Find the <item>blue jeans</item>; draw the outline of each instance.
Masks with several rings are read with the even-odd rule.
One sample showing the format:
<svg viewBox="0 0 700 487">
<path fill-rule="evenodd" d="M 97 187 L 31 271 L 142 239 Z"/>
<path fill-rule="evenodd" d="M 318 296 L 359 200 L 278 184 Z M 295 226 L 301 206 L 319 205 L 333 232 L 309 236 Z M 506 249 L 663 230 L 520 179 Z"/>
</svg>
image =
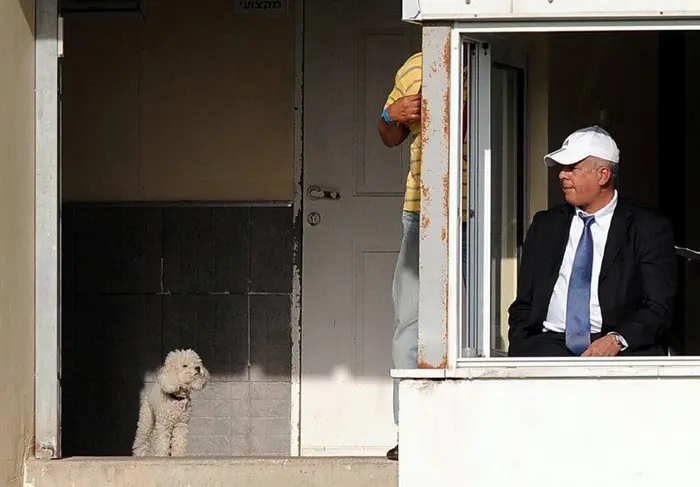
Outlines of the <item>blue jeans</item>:
<svg viewBox="0 0 700 487">
<path fill-rule="evenodd" d="M 418 360 L 418 324 L 419 302 L 419 244 L 420 214 L 416 212 L 410 212 L 404 211 L 402 216 L 403 228 L 403 235 L 394 275 L 392 294 L 394 306 L 394 321 L 395 327 L 392 345 L 393 368 L 398 369 L 416 369 Z M 398 426 L 399 412 L 399 379 L 393 379 L 393 403 L 394 421 Z M 466 248 L 466 226 L 463 226 L 463 274 L 466 281 L 466 261 L 464 257 Z"/>
</svg>

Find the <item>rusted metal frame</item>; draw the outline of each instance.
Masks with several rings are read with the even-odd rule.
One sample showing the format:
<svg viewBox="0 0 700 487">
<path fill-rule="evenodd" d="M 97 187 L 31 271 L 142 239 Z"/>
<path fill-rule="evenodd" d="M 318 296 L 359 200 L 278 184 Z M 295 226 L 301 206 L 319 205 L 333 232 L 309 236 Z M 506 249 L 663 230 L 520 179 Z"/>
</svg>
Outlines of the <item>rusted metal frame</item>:
<svg viewBox="0 0 700 487">
<path fill-rule="evenodd" d="M 418 340 L 418 368 L 444 368 L 456 366 L 461 308 L 461 214 L 460 210 L 461 190 L 461 81 L 460 48 L 457 35 L 448 24 L 424 24 L 423 29 L 422 135 L 421 208 L 419 275 L 420 282 Z"/>
</svg>

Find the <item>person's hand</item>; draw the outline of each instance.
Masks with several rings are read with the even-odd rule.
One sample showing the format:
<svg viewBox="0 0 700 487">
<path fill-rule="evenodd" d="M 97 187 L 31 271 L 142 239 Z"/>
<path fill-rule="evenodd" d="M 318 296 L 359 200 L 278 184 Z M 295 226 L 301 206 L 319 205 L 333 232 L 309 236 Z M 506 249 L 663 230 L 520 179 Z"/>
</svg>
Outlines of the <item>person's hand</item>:
<svg viewBox="0 0 700 487">
<path fill-rule="evenodd" d="M 400 123 L 404 125 L 419 121 L 421 117 L 421 103 L 422 97 L 420 91 L 418 94 L 405 96 L 399 99 L 387 108 L 388 114 L 391 121 Z"/>
<path fill-rule="evenodd" d="M 616 338 L 612 335 L 606 335 L 606 336 L 599 338 L 590 344 L 589 348 L 580 356 L 585 357 L 611 357 L 616 356 L 621 352 L 621 347 Z"/>
</svg>

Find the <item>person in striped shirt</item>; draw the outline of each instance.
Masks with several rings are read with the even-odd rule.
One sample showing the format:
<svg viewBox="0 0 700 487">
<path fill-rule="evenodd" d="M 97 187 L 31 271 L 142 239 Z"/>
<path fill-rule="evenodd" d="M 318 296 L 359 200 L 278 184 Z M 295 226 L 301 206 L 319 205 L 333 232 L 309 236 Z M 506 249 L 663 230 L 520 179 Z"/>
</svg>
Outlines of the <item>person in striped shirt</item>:
<svg viewBox="0 0 700 487">
<path fill-rule="evenodd" d="M 403 143 L 406 139 L 410 139 L 410 168 L 407 176 L 402 218 L 403 228 L 403 235 L 394 275 L 392 293 L 395 317 L 395 328 L 392 346 L 393 367 L 399 369 L 412 369 L 417 367 L 418 353 L 418 314 L 419 292 L 418 270 L 419 262 L 419 227 L 421 200 L 420 186 L 421 180 L 422 157 L 421 121 L 422 52 L 418 52 L 407 59 L 396 73 L 394 87 L 388 96 L 381 116 L 378 123 L 378 130 L 383 143 L 388 147 L 396 147 Z M 394 380 L 394 395 L 393 400 L 394 420 L 398 427 L 398 380 Z M 398 444 L 386 453 L 389 460 L 398 460 Z M 463 176 L 463 193 L 466 200 L 466 185 L 467 178 Z M 463 201 L 463 214 L 468 206 Z"/>
</svg>

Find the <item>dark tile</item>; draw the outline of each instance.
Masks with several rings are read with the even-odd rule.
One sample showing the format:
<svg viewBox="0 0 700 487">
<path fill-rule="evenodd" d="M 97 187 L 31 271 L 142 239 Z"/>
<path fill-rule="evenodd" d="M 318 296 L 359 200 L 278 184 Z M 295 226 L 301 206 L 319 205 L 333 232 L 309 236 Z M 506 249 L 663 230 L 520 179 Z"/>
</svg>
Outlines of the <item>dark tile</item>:
<svg viewBox="0 0 700 487">
<path fill-rule="evenodd" d="M 251 211 L 251 263 L 250 286 L 251 292 L 283 293 L 290 293 L 292 286 L 293 256 L 293 212 L 291 207 L 253 207 Z"/>
<path fill-rule="evenodd" d="M 290 380 L 291 374 L 291 342 L 290 314 L 291 298 L 287 295 L 250 295 L 250 326 L 251 380 L 258 381 L 281 381 Z"/>
<path fill-rule="evenodd" d="M 250 419 L 246 416 L 236 416 L 232 417 L 231 430 L 232 434 L 237 435 L 248 435 L 250 432 Z"/>
<path fill-rule="evenodd" d="M 231 420 L 233 427 L 232 434 L 247 434 L 247 424 L 240 421 L 248 419 L 250 403 L 250 385 L 247 381 L 231 382 L 211 381 L 206 388 L 193 396 L 193 418 L 225 417 Z"/>
<path fill-rule="evenodd" d="M 128 208 L 108 207 L 76 207 L 74 214 L 74 225 L 75 279 L 77 293 L 158 293 L 161 288 L 162 219 L 161 210 L 156 208 L 132 207 Z"/>
<path fill-rule="evenodd" d="M 244 435 L 249 434 L 249 410 L 250 406 L 248 382 L 212 382 L 202 391 L 193 397 L 192 421 L 195 426 L 196 434 L 211 434 L 219 435 L 223 434 Z"/>
<path fill-rule="evenodd" d="M 163 297 L 163 355 L 174 349 L 192 348 L 199 354 L 212 376 L 212 381 L 246 380 L 248 376 L 248 320 L 247 295 L 173 295 Z"/>
<path fill-rule="evenodd" d="M 220 435 L 190 435 L 188 442 L 188 454 L 194 456 L 243 456 L 249 454 L 249 439 L 247 435 Z"/>
<path fill-rule="evenodd" d="M 230 435 L 232 431 L 231 417 L 222 418 L 192 417 L 189 426 L 189 433 L 192 435 Z"/>
<path fill-rule="evenodd" d="M 282 436 L 287 435 L 287 440 L 289 440 L 289 435 L 291 430 L 290 417 L 284 418 L 250 418 L 250 429 L 251 435 L 273 435 Z"/>
<path fill-rule="evenodd" d="M 236 422 L 240 419 L 246 419 L 251 415 L 249 414 L 250 408 L 250 382 L 240 382 L 238 383 L 233 383 L 232 393 L 233 393 L 231 402 L 232 406 L 232 413 L 234 420 L 234 434 L 235 432 L 243 429 L 243 425 L 237 425 Z"/>
<path fill-rule="evenodd" d="M 69 295 L 74 293 L 75 289 L 75 228 L 75 221 L 74 210 L 71 205 L 62 205 L 61 212 L 60 230 L 61 234 L 61 282 L 62 286 L 61 291 L 63 295 Z"/>
<path fill-rule="evenodd" d="M 74 234 L 75 224 L 73 207 L 69 205 L 61 205 L 61 250 L 60 275 L 61 283 L 59 309 L 61 323 L 72 323 L 74 319 L 75 270 L 74 248 L 75 238 Z M 74 361 L 75 347 L 74 330 L 61 325 L 61 360 L 59 373 L 63 374 L 64 364 Z"/>
<path fill-rule="evenodd" d="M 67 456 L 103 456 L 116 455 L 116 449 L 111 439 L 111 425 L 109 420 L 110 398 L 106 392 L 107 386 L 91 383 L 69 383 L 62 386 L 64 391 L 62 409 L 62 455 Z"/>
<path fill-rule="evenodd" d="M 202 390 L 194 393 L 193 398 L 194 402 L 201 400 L 231 400 L 233 397 L 233 385 L 239 383 L 230 382 L 212 381 Z"/>
<path fill-rule="evenodd" d="M 271 399 L 261 400 L 251 399 L 250 404 L 250 419 L 271 419 L 282 418 L 289 421 L 290 415 L 290 399 Z"/>
<path fill-rule="evenodd" d="M 249 208 L 203 207 L 201 208 L 169 208 L 164 210 L 164 286 L 166 290 L 174 293 L 215 292 L 245 293 L 248 288 L 249 254 L 250 243 L 249 220 Z"/>
<path fill-rule="evenodd" d="M 230 456 L 233 449 L 232 444 L 232 437 L 229 435 L 191 435 L 188 439 L 188 454 L 194 456 Z"/>
<path fill-rule="evenodd" d="M 75 296 L 73 293 L 68 293 L 64 292 L 61 297 L 59 310 L 60 316 L 60 359 L 59 376 L 71 375 L 72 370 L 75 370 L 77 357 L 76 354 L 80 351 L 76 347 L 76 331 L 75 302 L 74 304 Z"/>
<path fill-rule="evenodd" d="M 110 433 L 109 443 L 111 455 L 124 456 L 130 456 L 138 420 L 141 390 L 144 386 L 143 382 L 125 382 L 109 384 L 102 391 L 108 403 L 107 427 Z"/>
<path fill-rule="evenodd" d="M 230 419 L 233 415 L 233 404 L 231 400 L 201 400 L 193 401 L 192 410 L 192 417 L 201 418 L 226 418 Z"/>
<path fill-rule="evenodd" d="M 264 456 L 288 456 L 290 452 L 290 436 L 288 435 L 252 435 L 250 438 L 250 454 Z"/>
<path fill-rule="evenodd" d="M 272 400 L 284 400 L 289 402 L 291 397 L 291 382 L 256 382 L 250 384 L 250 396 L 251 400 L 267 401 Z"/>
<path fill-rule="evenodd" d="M 99 384 L 117 381 L 143 381 L 145 374 L 157 368 L 161 361 L 161 297 L 156 295 L 78 295 L 69 300 L 70 309 L 64 308 L 64 317 L 62 325 L 64 348 L 65 352 L 62 367 L 62 374 L 65 381 L 94 381 Z"/>
<path fill-rule="evenodd" d="M 230 454 L 233 456 L 245 456 L 250 454 L 250 437 L 247 435 L 236 435 L 234 434 L 231 438 L 231 449 Z"/>
</svg>

